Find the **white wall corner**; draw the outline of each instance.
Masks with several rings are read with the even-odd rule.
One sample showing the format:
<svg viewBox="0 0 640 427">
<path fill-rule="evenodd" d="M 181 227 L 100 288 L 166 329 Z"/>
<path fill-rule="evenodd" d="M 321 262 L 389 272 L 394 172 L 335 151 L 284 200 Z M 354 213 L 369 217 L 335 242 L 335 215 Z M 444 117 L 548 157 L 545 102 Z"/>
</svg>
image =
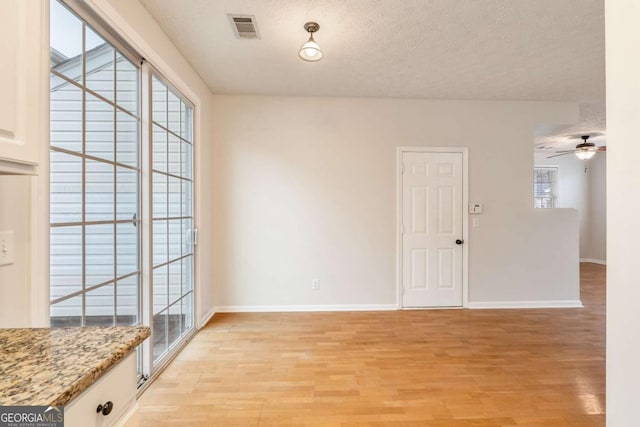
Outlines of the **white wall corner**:
<svg viewBox="0 0 640 427">
<path fill-rule="evenodd" d="M 213 307 L 203 316 L 200 319 L 197 326 L 197 329 L 200 329 L 204 327 L 211 319 L 215 314 L 217 310 L 215 309 L 217 308 Z"/>
</svg>

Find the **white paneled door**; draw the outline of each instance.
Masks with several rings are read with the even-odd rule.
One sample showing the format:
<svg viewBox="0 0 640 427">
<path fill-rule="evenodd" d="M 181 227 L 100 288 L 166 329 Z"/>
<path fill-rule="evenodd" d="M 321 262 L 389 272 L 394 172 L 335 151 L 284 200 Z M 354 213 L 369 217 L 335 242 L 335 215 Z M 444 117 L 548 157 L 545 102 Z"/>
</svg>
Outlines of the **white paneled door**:
<svg viewBox="0 0 640 427">
<path fill-rule="evenodd" d="M 401 226 L 402 298 L 402 307 L 462 307 L 463 284 L 463 152 L 402 152 L 402 196 L 401 200 L 402 222 Z"/>
</svg>

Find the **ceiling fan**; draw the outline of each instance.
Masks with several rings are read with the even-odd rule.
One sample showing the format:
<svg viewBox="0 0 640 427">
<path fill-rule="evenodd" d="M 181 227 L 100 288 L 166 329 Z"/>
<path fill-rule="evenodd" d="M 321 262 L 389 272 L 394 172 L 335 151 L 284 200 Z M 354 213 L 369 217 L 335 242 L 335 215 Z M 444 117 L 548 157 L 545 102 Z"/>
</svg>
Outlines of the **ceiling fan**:
<svg viewBox="0 0 640 427">
<path fill-rule="evenodd" d="M 582 135 L 581 138 L 584 142 L 577 144 L 574 150 L 570 150 L 556 151 L 557 154 L 547 157 L 548 158 L 552 158 L 562 156 L 567 154 L 574 153 L 578 158 L 582 160 L 586 160 L 590 159 L 599 151 L 606 151 L 606 146 L 597 146 L 593 143 L 588 141 L 590 135 Z"/>
</svg>

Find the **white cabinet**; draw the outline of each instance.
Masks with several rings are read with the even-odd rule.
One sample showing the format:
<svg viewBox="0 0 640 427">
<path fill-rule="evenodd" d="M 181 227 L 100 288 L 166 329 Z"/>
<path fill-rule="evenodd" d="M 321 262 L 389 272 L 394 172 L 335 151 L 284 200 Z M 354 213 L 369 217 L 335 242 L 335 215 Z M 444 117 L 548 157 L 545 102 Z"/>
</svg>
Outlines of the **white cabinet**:
<svg viewBox="0 0 640 427">
<path fill-rule="evenodd" d="M 136 353 L 133 352 L 111 369 L 95 383 L 65 406 L 64 414 L 66 427 L 105 427 L 116 426 L 137 427 L 136 400 Z M 105 415 L 97 410 L 99 405 L 106 406 L 110 401 L 113 406 L 109 414 Z"/>
<path fill-rule="evenodd" d="M 0 174 L 36 174 L 41 148 L 47 139 L 48 119 L 47 73 L 48 69 L 48 36 L 47 1 L 0 0 Z"/>
</svg>

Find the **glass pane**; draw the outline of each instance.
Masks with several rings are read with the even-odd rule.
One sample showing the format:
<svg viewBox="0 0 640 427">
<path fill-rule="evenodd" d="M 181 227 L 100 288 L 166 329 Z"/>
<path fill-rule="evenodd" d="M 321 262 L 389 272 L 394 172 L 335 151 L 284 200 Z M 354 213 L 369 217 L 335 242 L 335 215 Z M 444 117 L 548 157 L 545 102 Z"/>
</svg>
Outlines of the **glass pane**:
<svg viewBox="0 0 640 427">
<path fill-rule="evenodd" d="M 99 284 L 114 279 L 114 224 L 106 224 L 104 225 L 89 225 L 85 226 L 85 251 L 86 275 L 85 282 L 87 287 Z"/>
<path fill-rule="evenodd" d="M 132 223 L 121 223 L 116 225 L 117 233 L 116 247 L 117 269 L 117 276 L 125 275 L 139 270 L 138 261 L 138 228 Z"/>
<path fill-rule="evenodd" d="M 82 226 L 74 226 L 72 227 L 52 227 L 50 230 L 50 301 L 76 292 L 82 290 Z"/>
<path fill-rule="evenodd" d="M 110 101 L 114 102 L 114 91 L 115 69 L 114 63 L 115 57 L 115 51 L 113 47 L 88 27 L 85 27 L 86 47 L 86 52 L 85 56 L 86 66 L 85 74 L 86 78 L 86 87 L 96 92 Z"/>
<path fill-rule="evenodd" d="M 116 139 L 117 162 L 125 164 L 134 167 L 138 167 L 138 119 L 118 110 L 117 115 L 117 121 L 116 126 L 117 130 Z"/>
<path fill-rule="evenodd" d="M 134 325 L 138 323 L 138 274 L 118 281 L 116 289 L 116 325 L 121 325 L 125 326 L 130 325 Z"/>
<path fill-rule="evenodd" d="M 121 220 L 130 220 L 134 218 L 134 214 L 138 219 L 137 211 L 138 197 L 137 189 L 138 191 L 138 173 L 137 171 L 121 167 L 116 167 L 117 179 L 116 192 L 116 219 Z"/>
<path fill-rule="evenodd" d="M 158 265 L 164 263 L 168 261 L 168 241 L 167 220 L 153 220 L 153 264 Z"/>
<path fill-rule="evenodd" d="M 181 301 L 182 307 L 181 311 L 182 315 L 182 332 L 185 332 L 193 327 L 193 315 L 192 317 L 193 310 L 192 295 L 191 293 L 183 297 Z"/>
<path fill-rule="evenodd" d="M 169 243 L 168 248 L 169 256 L 169 260 L 172 260 L 178 258 L 182 255 L 182 238 L 181 219 L 168 220 L 168 241 Z"/>
<path fill-rule="evenodd" d="M 138 68 L 117 51 L 116 54 L 116 103 L 123 108 L 136 115 L 138 114 Z"/>
<path fill-rule="evenodd" d="M 192 192 L 192 181 L 182 180 L 181 184 L 182 188 L 182 192 L 181 217 L 192 217 L 193 215 L 192 211 L 193 207 L 192 200 L 193 195 Z"/>
<path fill-rule="evenodd" d="M 153 313 L 155 314 L 165 309 L 168 305 L 168 266 L 165 266 L 154 268 L 153 273 Z"/>
<path fill-rule="evenodd" d="M 170 346 L 177 341 L 181 334 L 181 304 L 182 303 L 178 302 L 169 308 L 168 327 L 168 340 Z"/>
<path fill-rule="evenodd" d="M 153 316 L 153 356 L 154 362 L 158 360 L 167 350 L 168 347 L 167 342 L 168 320 L 168 310 Z"/>
<path fill-rule="evenodd" d="M 73 85 L 65 82 L 56 84 L 52 79 L 51 85 L 50 100 L 50 146 L 65 149 L 79 153 L 82 153 L 82 90 Z"/>
<path fill-rule="evenodd" d="M 193 250 L 192 237 L 193 221 L 189 218 L 181 220 L 182 228 L 182 255 L 191 254 Z"/>
<path fill-rule="evenodd" d="M 50 309 L 50 324 L 52 328 L 61 327 L 78 327 L 82 326 L 82 295 L 81 295 L 65 300 L 51 306 Z"/>
<path fill-rule="evenodd" d="M 180 135 L 181 129 L 181 100 L 170 89 L 168 92 L 167 109 L 168 107 L 168 128 L 173 132 L 178 135 Z"/>
<path fill-rule="evenodd" d="M 175 175 L 180 176 L 181 172 L 181 140 L 175 136 L 169 133 L 168 140 L 168 152 L 167 156 L 168 166 L 168 172 Z"/>
<path fill-rule="evenodd" d="M 54 151 L 50 152 L 50 223 L 80 222 L 82 219 L 82 158 L 80 157 Z"/>
<path fill-rule="evenodd" d="M 56 1 L 50 1 L 50 45 L 51 49 L 50 58 L 50 64 L 51 68 L 68 77 L 72 80 L 82 82 L 82 22 L 66 8 Z"/>
<path fill-rule="evenodd" d="M 183 101 L 182 100 L 181 111 L 182 115 L 181 122 L 181 134 L 180 132 L 181 137 L 190 142 L 192 142 L 192 126 L 191 128 L 192 122 L 191 118 L 192 116 L 192 108 Z"/>
<path fill-rule="evenodd" d="M 192 179 L 193 175 L 192 170 L 192 148 L 191 144 L 183 141 L 181 143 L 182 148 L 181 155 L 181 176 L 188 179 Z"/>
<path fill-rule="evenodd" d="M 165 218 L 168 216 L 167 205 L 167 177 L 166 175 L 154 172 L 152 176 L 153 184 L 152 182 L 153 192 L 153 205 L 152 218 Z"/>
<path fill-rule="evenodd" d="M 110 164 L 92 160 L 86 159 L 85 164 L 85 221 L 114 221 L 114 166 Z"/>
<path fill-rule="evenodd" d="M 108 284 L 92 291 L 87 292 L 85 302 L 86 306 L 85 311 L 85 326 L 113 326 L 114 324 L 115 309 L 114 302 L 114 284 Z"/>
<path fill-rule="evenodd" d="M 180 217 L 181 213 L 181 189 L 182 191 L 181 183 L 181 179 L 168 176 L 168 217 Z"/>
<path fill-rule="evenodd" d="M 193 256 L 187 256 L 181 260 L 182 265 L 181 272 L 182 276 L 181 280 L 182 284 L 182 293 L 183 295 L 193 290 Z"/>
<path fill-rule="evenodd" d="M 169 300 L 169 304 L 172 304 L 179 300 L 182 295 L 182 288 L 181 281 L 182 277 L 181 270 L 181 261 L 179 260 L 169 264 L 168 273 L 168 284 Z"/>
<path fill-rule="evenodd" d="M 157 123 L 167 128 L 167 86 L 154 76 L 152 78 L 152 120 Z"/>
<path fill-rule="evenodd" d="M 114 117 L 115 107 L 87 93 L 86 98 L 85 129 L 86 147 L 85 145 L 86 154 L 96 157 L 113 161 L 114 159 L 115 138 L 114 131 Z"/>
<path fill-rule="evenodd" d="M 152 165 L 153 169 L 159 171 L 164 172 L 168 172 L 167 163 L 167 143 L 168 133 L 164 130 L 154 124 L 153 126 L 152 143 Z"/>
</svg>

